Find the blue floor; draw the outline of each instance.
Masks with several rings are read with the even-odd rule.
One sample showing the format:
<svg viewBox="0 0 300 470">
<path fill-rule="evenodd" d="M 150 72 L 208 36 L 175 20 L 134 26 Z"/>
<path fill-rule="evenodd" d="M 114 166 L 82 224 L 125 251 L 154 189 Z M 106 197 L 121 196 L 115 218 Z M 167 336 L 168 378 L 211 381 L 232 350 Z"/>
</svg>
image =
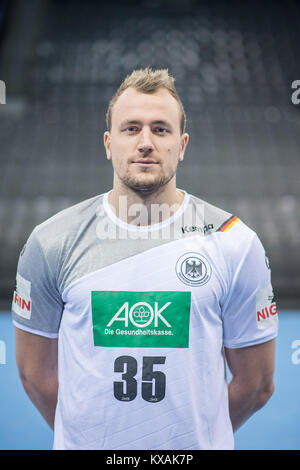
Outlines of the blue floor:
<svg viewBox="0 0 300 470">
<path fill-rule="evenodd" d="M 300 450 L 300 312 L 282 312 L 280 314 L 280 326 L 276 354 L 275 393 L 266 406 L 258 412 L 235 433 L 235 449 L 240 450 Z M 0 313 L 0 450 L 29 450 L 52 449 L 53 433 L 26 396 L 19 379 L 15 359 L 14 330 L 9 313 Z"/>
</svg>

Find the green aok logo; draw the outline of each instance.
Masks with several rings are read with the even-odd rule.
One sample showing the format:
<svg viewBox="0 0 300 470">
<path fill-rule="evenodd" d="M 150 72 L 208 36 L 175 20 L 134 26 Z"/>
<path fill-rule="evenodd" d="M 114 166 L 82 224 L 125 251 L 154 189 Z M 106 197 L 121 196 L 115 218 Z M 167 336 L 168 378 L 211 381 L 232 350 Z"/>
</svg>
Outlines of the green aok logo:
<svg viewBox="0 0 300 470">
<path fill-rule="evenodd" d="M 189 344 L 189 331 L 191 296 L 191 292 L 157 291 L 150 292 L 122 291 L 93 291 L 91 299 L 94 343 L 95 346 L 118 347 L 166 347 L 187 348 Z"/>
<path fill-rule="evenodd" d="M 107 325 L 109 327 L 116 321 L 123 321 L 126 328 L 129 326 L 129 320 L 131 324 L 139 328 L 144 328 L 150 325 L 154 321 L 154 326 L 158 328 L 158 318 L 166 325 L 166 327 L 171 328 L 171 326 L 162 314 L 162 311 L 166 309 L 172 303 L 168 302 L 158 309 L 158 302 L 154 302 L 154 309 L 150 304 L 146 302 L 136 302 L 129 310 L 129 302 L 125 302 L 112 319 Z M 120 316 L 124 313 L 124 317 Z"/>
</svg>

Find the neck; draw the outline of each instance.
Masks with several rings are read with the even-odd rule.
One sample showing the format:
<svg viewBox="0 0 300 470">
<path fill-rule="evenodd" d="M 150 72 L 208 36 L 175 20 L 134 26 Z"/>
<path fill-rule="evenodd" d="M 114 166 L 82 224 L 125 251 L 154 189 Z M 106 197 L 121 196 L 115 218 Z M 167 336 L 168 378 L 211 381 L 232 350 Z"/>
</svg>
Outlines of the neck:
<svg viewBox="0 0 300 470">
<path fill-rule="evenodd" d="M 170 217 L 178 210 L 184 199 L 184 193 L 176 188 L 176 182 L 174 177 L 168 184 L 152 192 L 147 193 L 140 191 L 136 191 L 129 188 L 120 182 L 114 182 L 113 190 L 110 192 L 108 202 L 118 218 L 127 223 L 139 226 L 157 224 Z"/>
</svg>

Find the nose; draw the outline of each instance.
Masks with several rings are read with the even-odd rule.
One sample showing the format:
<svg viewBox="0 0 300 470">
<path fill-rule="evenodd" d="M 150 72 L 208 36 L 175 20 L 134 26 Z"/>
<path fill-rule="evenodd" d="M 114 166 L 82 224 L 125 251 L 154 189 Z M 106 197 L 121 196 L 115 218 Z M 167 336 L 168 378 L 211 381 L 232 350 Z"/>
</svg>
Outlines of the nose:
<svg viewBox="0 0 300 470">
<path fill-rule="evenodd" d="M 138 146 L 138 150 L 139 152 L 147 155 L 153 151 L 154 150 L 154 146 L 151 137 L 151 131 L 145 128 L 140 132 Z"/>
</svg>

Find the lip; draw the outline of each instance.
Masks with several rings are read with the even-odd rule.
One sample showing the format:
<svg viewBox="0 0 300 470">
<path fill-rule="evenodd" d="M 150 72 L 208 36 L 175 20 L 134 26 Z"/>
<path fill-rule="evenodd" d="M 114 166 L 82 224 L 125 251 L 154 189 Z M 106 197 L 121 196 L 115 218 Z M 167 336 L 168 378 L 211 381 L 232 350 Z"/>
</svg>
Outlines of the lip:
<svg viewBox="0 0 300 470">
<path fill-rule="evenodd" d="M 148 166 L 150 165 L 157 164 L 159 163 L 153 160 L 141 159 L 134 162 L 134 163 L 144 166 Z"/>
</svg>

